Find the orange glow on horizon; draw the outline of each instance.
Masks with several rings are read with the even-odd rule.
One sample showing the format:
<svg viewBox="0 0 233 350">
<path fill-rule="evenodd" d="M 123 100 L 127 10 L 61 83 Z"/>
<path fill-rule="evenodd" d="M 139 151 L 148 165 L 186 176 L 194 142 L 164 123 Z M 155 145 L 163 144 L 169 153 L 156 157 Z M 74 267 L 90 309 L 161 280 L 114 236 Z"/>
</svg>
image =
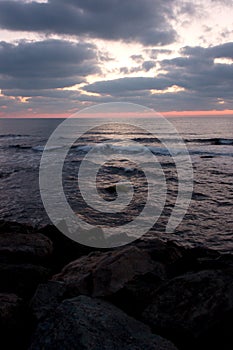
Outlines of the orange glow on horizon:
<svg viewBox="0 0 233 350">
<path fill-rule="evenodd" d="M 228 115 L 232 115 L 233 117 L 233 110 L 208 110 L 203 111 L 176 111 L 160 112 L 165 116 L 203 116 L 213 116 Z"/>
<path fill-rule="evenodd" d="M 122 116 L 117 113 L 113 113 L 106 115 L 111 118 L 118 117 L 148 117 L 152 116 L 153 117 L 161 115 L 167 117 L 185 117 L 194 116 L 198 117 L 211 116 L 233 116 L 233 110 L 208 110 L 204 111 L 178 111 L 156 112 L 157 111 L 151 112 L 146 111 L 142 114 L 128 113 L 124 113 Z M 64 119 L 71 116 L 76 117 L 75 114 L 79 117 L 93 118 L 93 114 L 82 113 L 78 113 L 82 111 L 77 111 L 76 113 L 72 113 L 50 114 L 26 114 L 28 115 L 22 114 L 16 114 L 8 115 L 4 112 L 0 112 L 0 118 L 7 118 L 11 119 L 18 118 L 27 119 L 34 118 L 32 119 L 39 118 L 52 118 L 50 119 L 56 118 L 60 118 Z M 98 114 L 94 113 L 95 117 L 103 117 L 103 114 Z"/>
</svg>

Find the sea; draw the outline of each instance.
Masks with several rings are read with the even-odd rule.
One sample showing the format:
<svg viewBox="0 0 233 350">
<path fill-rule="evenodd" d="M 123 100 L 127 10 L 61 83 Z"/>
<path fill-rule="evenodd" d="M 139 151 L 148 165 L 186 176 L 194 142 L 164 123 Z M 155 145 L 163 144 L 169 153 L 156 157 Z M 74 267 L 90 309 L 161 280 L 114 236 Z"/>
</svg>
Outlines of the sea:
<svg viewBox="0 0 233 350">
<path fill-rule="evenodd" d="M 124 124 L 117 125 L 106 120 L 106 127 L 92 129 L 73 143 L 66 157 L 63 169 L 63 187 L 68 202 L 75 213 L 92 225 L 111 227 L 118 225 L 124 232 L 124 225 L 132 221 L 143 209 L 146 203 L 148 182 L 142 168 L 137 166 L 137 162 L 130 160 L 131 153 L 139 159 L 146 146 L 155 155 L 165 175 L 167 189 L 165 202 L 161 214 L 150 230 L 142 237 L 160 237 L 171 240 L 183 245 L 194 246 L 203 246 L 225 252 L 233 253 L 233 116 L 202 116 L 197 117 L 169 117 L 169 121 L 175 128 L 184 141 L 192 161 L 193 173 L 193 191 L 191 201 L 182 221 L 173 232 L 167 233 L 166 226 L 177 196 L 178 186 L 178 179 L 175 162 L 169 151 L 159 139 L 144 130 L 150 130 L 152 121 L 146 118 L 141 122 L 142 128 L 131 127 L 132 121 L 124 120 Z M 63 121 L 63 119 L 22 119 L 2 118 L 0 124 L 0 219 L 30 224 L 38 228 L 51 222 L 42 202 L 39 186 L 39 171 L 41 158 L 47 142 L 50 136 Z M 99 195 L 111 206 L 118 195 L 113 186 L 118 183 L 132 183 L 135 193 L 131 204 L 126 208 L 118 213 L 104 212 L 92 209 L 80 195 L 78 173 L 84 158 L 92 148 L 97 146 L 101 149 L 102 144 L 118 154 L 118 159 L 109 158 L 99 169 L 96 179 L 96 185 Z M 77 121 L 88 126 L 89 119 Z M 122 139 L 125 143 L 122 147 Z"/>
</svg>

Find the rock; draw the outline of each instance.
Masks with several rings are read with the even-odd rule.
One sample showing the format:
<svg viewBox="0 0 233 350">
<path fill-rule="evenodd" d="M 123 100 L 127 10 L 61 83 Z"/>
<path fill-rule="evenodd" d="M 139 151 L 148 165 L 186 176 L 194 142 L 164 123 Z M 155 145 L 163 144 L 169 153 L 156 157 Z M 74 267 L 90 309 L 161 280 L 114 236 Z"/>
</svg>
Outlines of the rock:
<svg viewBox="0 0 233 350">
<path fill-rule="evenodd" d="M 14 222 L 9 222 L 4 220 L 0 220 L 0 234 L 5 233 L 25 233 L 32 233 L 34 232 L 34 228 L 31 226 L 27 224 L 25 224 Z"/>
<path fill-rule="evenodd" d="M 0 296 L 0 325 L 2 330 L 2 327 L 11 328 L 16 327 L 19 322 L 20 324 L 20 318 L 22 310 L 22 299 L 17 296 L 18 295 L 12 294 L 7 294 L 1 293 Z"/>
<path fill-rule="evenodd" d="M 32 311 L 34 317 L 38 320 L 40 320 L 44 318 L 56 308 L 64 298 L 64 294 L 66 289 L 64 283 L 60 282 L 53 281 L 49 281 L 48 283 L 39 285 L 30 303 L 30 307 Z"/>
<path fill-rule="evenodd" d="M 140 249 L 147 252 L 150 256 L 152 260 L 163 263 L 165 265 L 170 265 L 176 262 L 183 257 L 183 254 L 185 250 L 186 249 L 180 246 L 179 246 L 172 242 L 162 240 L 157 238 L 152 238 L 154 239 L 148 239 L 138 240 L 134 245 Z"/>
<path fill-rule="evenodd" d="M 197 272 L 203 270 L 216 269 L 220 269 L 228 266 L 221 261 L 221 254 L 214 250 L 203 247 L 195 247 L 193 248 L 187 248 L 183 249 L 180 257 L 167 266 L 167 270 L 169 277 L 174 277 L 183 274 L 187 272 Z"/>
<path fill-rule="evenodd" d="M 0 257 L 2 261 L 25 261 L 36 262 L 44 260 L 51 256 L 53 249 L 52 242 L 48 238 L 43 235 L 38 233 L 28 234 L 16 233 L 13 232 L 9 233 L 4 233 L 0 234 Z"/>
<path fill-rule="evenodd" d="M 22 264 L 6 264 L 0 263 L 0 279 L 1 283 L 0 287 L 0 291 L 5 292 L 10 292 L 15 293 L 19 295 L 24 298 L 28 298 L 33 295 L 38 284 L 45 282 L 48 280 L 50 274 L 50 270 L 42 266 L 30 264 L 20 263 Z"/>
<path fill-rule="evenodd" d="M 223 346 L 222 342 L 224 337 L 231 336 L 231 347 L 233 343 L 232 338 L 233 292 L 233 269 L 227 269 L 225 270 L 206 270 L 195 273 L 190 273 L 174 278 L 160 287 L 154 294 L 153 301 L 143 312 L 143 320 L 159 333 L 166 336 L 173 341 L 181 349 L 195 349 L 200 348 L 200 344 L 203 346 L 204 342 L 209 345 L 206 347 L 201 347 L 211 349 L 229 349 Z"/>
<path fill-rule="evenodd" d="M 0 319 L 1 341 L 1 349 L 7 350 L 16 349 L 26 349 L 30 331 L 29 319 L 27 309 L 23 302 L 23 300 L 14 294 L 6 294 L 0 293 Z"/>
<path fill-rule="evenodd" d="M 85 246 L 78 243 L 70 239 L 60 232 L 55 226 L 51 225 L 47 225 L 40 229 L 40 233 L 45 236 L 49 238 L 53 243 L 53 247 L 54 249 L 51 264 L 52 262 L 52 267 L 55 272 L 59 272 L 61 269 L 63 267 L 70 262 L 80 257 L 88 254 L 96 249 Z"/>
<path fill-rule="evenodd" d="M 148 273 L 154 273 L 162 279 L 165 273 L 162 265 L 153 262 L 147 253 L 135 247 L 131 246 L 104 253 L 93 253 L 85 257 L 83 257 L 69 264 L 63 268 L 62 272 L 53 277 L 53 281 L 62 281 L 66 283 L 67 287 L 68 296 L 75 296 L 81 294 L 96 296 L 107 296 L 117 292 L 124 287 L 127 283 L 131 281 L 137 276 L 144 275 Z"/>
<path fill-rule="evenodd" d="M 175 346 L 170 342 L 150 332 L 149 328 L 142 323 L 133 319 L 114 306 L 106 302 L 84 296 L 80 296 L 75 298 L 66 300 L 59 306 L 51 316 L 39 325 L 33 337 L 32 343 L 29 350 L 49 350 L 53 349 L 60 350 L 113 350 L 117 349 L 122 350 L 138 350 L 142 349 L 153 350 L 176 350 Z"/>
</svg>

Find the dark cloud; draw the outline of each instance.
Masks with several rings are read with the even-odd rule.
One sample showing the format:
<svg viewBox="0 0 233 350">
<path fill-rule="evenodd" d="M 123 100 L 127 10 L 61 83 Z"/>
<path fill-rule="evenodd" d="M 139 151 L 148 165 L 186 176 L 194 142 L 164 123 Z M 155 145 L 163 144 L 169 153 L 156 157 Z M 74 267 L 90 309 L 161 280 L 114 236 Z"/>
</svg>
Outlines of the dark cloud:
<svg viewBox="0 0 233 350">
<path fill-rule="evenodd" d="M 157 65 L 155 61 L 143 61 L 143 57 L 141 55 L 142 59 L 136 59 L 138 63 L 142 62 L 143 63 L 139 65 L 134 67 L 121 67 L 119 71 L 122 75 L 122 73 L 126 75 L 140 72 L 148 72 Z"/>
<path fill-rule="evenodd" d="M 195 47 L 190 47 L 188 46 L 182 49 L 182 54 L 196 57 L 200 57 L 213 58 L 211 59 L 218 58 L 232 58 L 233 60 L 233 42 L 228 42 L 223 44 L 211 47 L 205 48 L 199 46 Z"/>
<path fill-rule="evenodd" d="M 172 53 L 172 51 L 167 49 L 145 49 L 145 52 L 149 55 L 151 59 L 155 59 L 157 58 L 159 54 L 164 54 L 168 55 Z"/>
<path fill-rule="evenodd" d="M 144 59 L 142 55 L 140 54 L 136 54 L 138 55 L 131 55 L 130 58 L 137 63 L 141 63 Z"/>
<path fill-rule="evenodd" d="M 157 78 L 143 77 L 130 77 L 126 78 L 122 78 L 113 80 L 101 81 L 91 84 L 85 86 L 84 90 L 90 92 L 97 93 L 101 93 L 111 95 L 123 94 L 127 91 L 141 91 L 146 90 L 157 89 L 162 90 L 172 85 L 174 85 L 165 78 L 161 78 L 155 79 Z"/>
<path fill-rule="evenodd" d="M 72 43 L 67 41 L 57 40 L 47 40 L 39 42 L 21 42 L 16 45 L 4 42 L 0 42 L 0 89 L 41 89 L 60 88 L 77 84 L 85 81 L 85 76 L 90 74 L 99 72 L 97 60 L 96 46 L 86 43 Z"/>
<path fill-rule="evenodd" d="M 176 36 L 176 32 L 171 26 L 169 19 L 173 16 L 173 4 L 177 1 L 173 0 L 133 0 L 78 0 L 50 0 L 46 3 L 28 2 L 12 1 L 0 1 L 0 24 L 1 28 L 12 30 L 45 32 L 50 33 L 69 34 L 79 36 L 86 36 L 96 38 L 115 40 L 135 41 L 143 43 L 145 45 L 165 45 L 174 42 Z"/>
<path fill-rule="evenodd" d="M 156 62 L 154 61 L 144 61 L 142 65 L 142 70 L 146 71 L 147 72 L 149 71 L 156 66 Z"/>
</svg>

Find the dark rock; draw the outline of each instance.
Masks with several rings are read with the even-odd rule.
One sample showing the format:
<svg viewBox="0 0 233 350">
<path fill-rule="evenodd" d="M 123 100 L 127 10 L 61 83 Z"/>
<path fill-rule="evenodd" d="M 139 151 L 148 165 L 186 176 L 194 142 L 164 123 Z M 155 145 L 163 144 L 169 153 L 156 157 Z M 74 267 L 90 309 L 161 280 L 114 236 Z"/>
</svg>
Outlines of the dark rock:
<svg viewBox="0 0 233 350">
<path fill-rule="evenodd" d="M 202 270 L 215 269 L 220 269 L 228 266 L 223 264 L 223 261 L 220 260 L 221 254 L 214 250 L 203 247 L 195 247 L 193 248 L 183 248 L 180 258 L 177 259 L 167 266 L 167 270 L 169 277 L 173 277 L 181 275 L 187 272 L 197 272 Z"/>
<path fill-rule="evenodd" d="M 158 263 L 154 271 L 142 275 L 138 275 L 128 282 L 126 282 L 122 289 L 105 298 L 105 299 L 109 301 L 123 310 L 128 314 L 132 316 L 140 319 L 142 312 L 148 304 L 150 304 L 152 301 L 154 293 L 158 288 L 164 280 L 165 276 L 164 271 L 164 267 Z"/>
<path fill-rule="evenodd" d="M 154 350 L 176 350 L 175 346 L 170 342 L 150 332 L 149 328 L 142 323 L 133 319 L 111 304 L 84 296 L 80 296 L 73 299 L 66 300 L 55 310 L 54 314 L 39 325 L 33 338 L 30 350 L 49 350 L 53 349 L 60 350 L 115 350 L 137 350 L 141 349 Z"/>
<path fill-rule="evenodd" d="M 0 263 L 0 279 L 1 283 L 0 287 L 0 291 L 5 292 L 12 292 L 17 294 L 25 298 L 31 297 L 34 293 L 36 288 L 39 283 L 42 283 L 47 281 L 50 275 L 50 271 L 46 268 L 42 266 L 30 264 L 20 263 L 22 264 L 6 264 Z"/>
<path fill-rule="evenodd" d="M 7 350 L 18 349 L 26 349 L 28 344 L 29 334 L 31 330 L 29 319 L 29 315 L 27 311 L 27 307 L 24 305 L 23 300 L 14 294 L 4 294 L 0 293 L 0 328 L 1 334 L 0 343 L 1 349 Z"/>
<path fill-rule="evenodd" d="M 28 224 L 24 224 L 16 222 L 9 222 L 4 220 L 0 220 L 0 234 L 5 233 L 32 233 L 34 232 L 34 228 L 30 225 Z"/>
<path fill-rule="evenodd" d="M 60 282 L 53 281 L 49 281 L 48 283 L 39 285 L 30 303 L 30 307 L 32 311 L 33 316 L 38 320 L 40 320 L 44 318 L 56 308 L 61 302 L 64 298 L 64 294 L 66 289 L 64 283 Z"/>
<path fill-rule="evenodd" d="M 48 225 L 40 229 L 40 233 L 41 233 L 50 239 L 53 243 L 54 250 L 53 254 L 52 265 L 53 270 L 56 272 L 60 271 L 62 267 L 72 261 L 80 257 L 88 254 L 93 251 L 98 250 L 96 249 L 82 245 L 74 241 L 67 237 L 58 230 L 54 225 Z"/>
<path fill-rule="evenodd" d="M 17 327 L 17 324 L 20 323 L 20 319 L 22 308 L 22 299 L 17 296 L 18 295 L 12 294 L 7 294 L 1 293 L 0 296 L 0 323 L 1 327 L 8 327 L 10 328 Z"/>
<path fill-rule="evenodd" d="M 155 292 L 152 303 L 144 311 L 143 316 L 143 320 L 159 333 L 166 336 L 173 341 L 181 349 L 197 349 L 205 343 L 209 346 L 202 349 L 219 349 L 216 344 L 222 349 L 230 349 L 221 344 L 224 337 L 231 336 L 233 327 L 232 321 L 233 299 L 233 269 L 223 271 L 217 270 L 208 270 L 195 273 L 190 273 L 173 279 L 166 283 Z M 231 338 L 231 347 L 233 343 Z"/>
<path fill-rule="evenodd" d="M 10 261 L 25 261 L 36 262 L 44 260 L 51 256 L 53 249 L 52 242 L 48 238 L 41 234 L 37 233 L 28 234 L 18 233 L 10 232 L 12 233 L 4 233 L 0 234 L 0 256 L 1 260 Z"/>
<path fill-rule="evenodd" d="M 154 239 L 149 239 L 139 240 L 133 244 L 135 245 L 135 246 L 144 251 L 145 251 L 151 256 L 152 260 L 157 261 L 155 262 L 160 262 L 166 265 L 172 264 L 179 260 L 179 259 L 183 257 L 183 254 L 185 250 L 185 248 L 181 247 L 172 242 L 167 241 L 167 242 L 157 238 L 152 238 Z"/>
<path fill-rule="evenodd" d="M 164 279 L 165 277 L 165 273 L 162 265 L 152 261 L 149 255 L 145 252 L 135 247 L 131 246 L 104 253 L 93 253 L 87 256 L 72 262 L 63 268 L 62 272 L 54 276 L 52 280 L 65 282 L 67 286 L 67 291 L 69 296 L 75 296 L 81 294 L 101 297 L 111 295 L 122 289 L 127 283 L 131 281 L 137 276 L 144 275 L 150 272 L 156 274 L 159 278 Z"/>
</svg>

